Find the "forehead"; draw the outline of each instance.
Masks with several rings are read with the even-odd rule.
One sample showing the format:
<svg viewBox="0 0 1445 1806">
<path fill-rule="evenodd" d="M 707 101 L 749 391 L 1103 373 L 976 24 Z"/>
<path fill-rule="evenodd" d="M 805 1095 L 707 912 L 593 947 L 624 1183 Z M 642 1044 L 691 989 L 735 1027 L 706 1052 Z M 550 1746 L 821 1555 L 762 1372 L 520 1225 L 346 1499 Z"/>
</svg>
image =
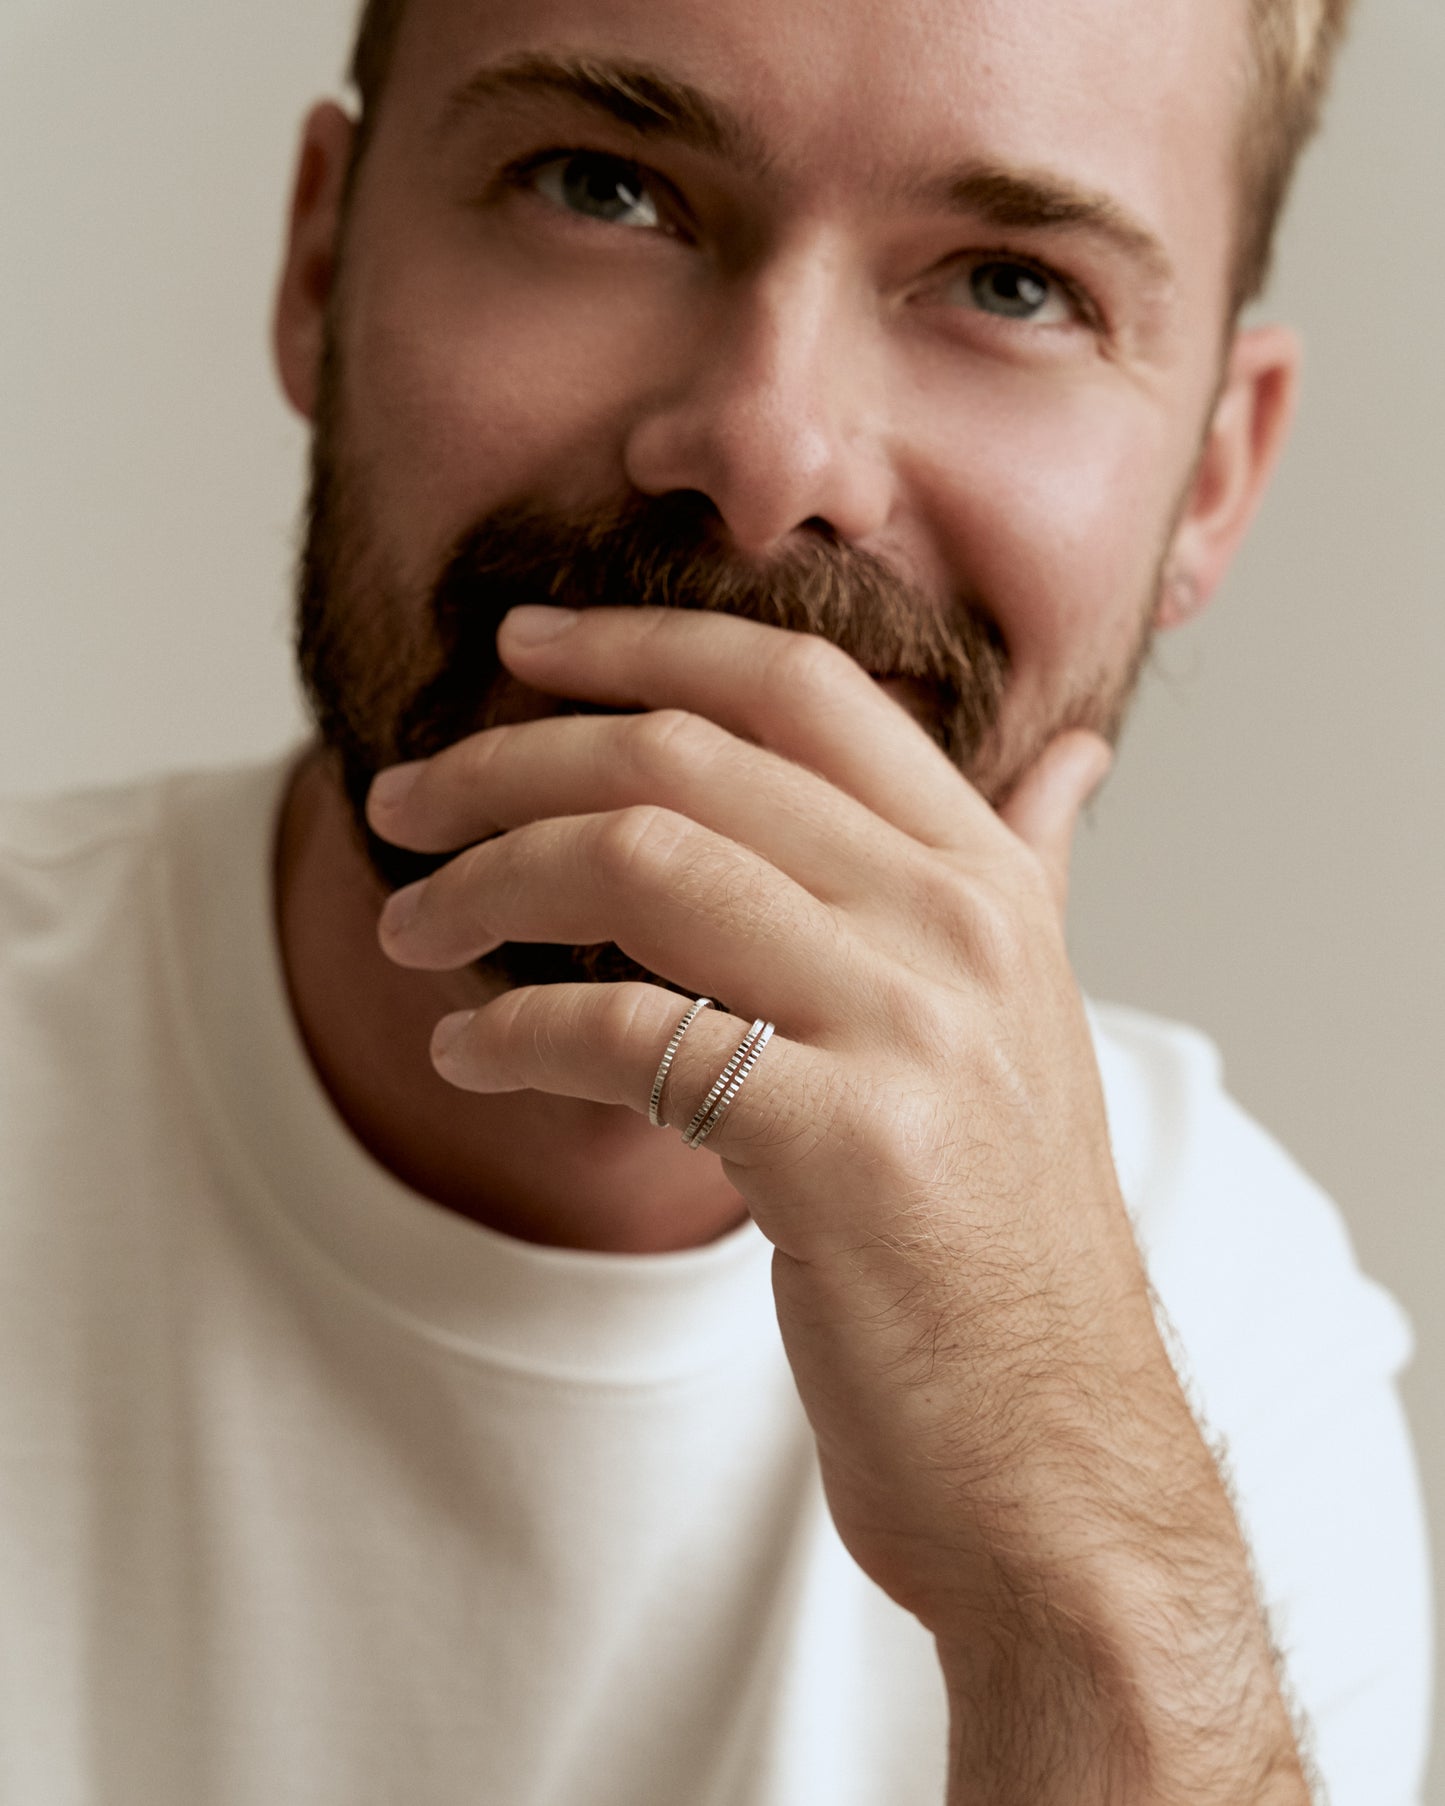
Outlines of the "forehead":
<svg viewBox="0 0 1445 1806">
<path fill-rule="evenodd" d="M 1115 200 L 1175 250 L 1193 250 L 1223 267 L 1231 235 L 1246 0 L 412 0 L 397 49 L 391 102 L 417 125 L 439 116 L 449 95 L 486 64 L 533 51 L 616 59 L 658 67 L 714 98 L 765 144 L 779 183 L 847 192 L 887 192 L 927 173 L 972 161 L 1054 173 Z"/>
</svg>

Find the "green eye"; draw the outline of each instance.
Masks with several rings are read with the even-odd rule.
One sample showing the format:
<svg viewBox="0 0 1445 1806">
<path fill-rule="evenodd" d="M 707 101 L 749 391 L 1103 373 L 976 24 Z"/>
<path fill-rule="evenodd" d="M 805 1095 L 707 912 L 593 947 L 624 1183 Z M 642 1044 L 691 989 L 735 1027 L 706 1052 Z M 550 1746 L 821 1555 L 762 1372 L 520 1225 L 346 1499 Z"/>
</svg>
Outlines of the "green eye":
<svg viewBox="0 0 1445 1806">
<path fill-rule="evenodd" d="M 965 274 L 969 300 L 980 310 L 1002 318 L 1035 323 L 1056 324 L 1073 316 L 1070 303 L 1060 284 L 1041 271 L 1029 265 L 1009 260 L 995 259 L 974 264 Z"/>
<path fill-rule="evenodd" d="M 536 190 L 562 209 L 607 223 L 638 229 L 657 229 L 663 224 L 657 206 L 637 165 L 603 153 L 575 152 L 552 159 L 534 170 L 533 179 Z"/>
</svg>

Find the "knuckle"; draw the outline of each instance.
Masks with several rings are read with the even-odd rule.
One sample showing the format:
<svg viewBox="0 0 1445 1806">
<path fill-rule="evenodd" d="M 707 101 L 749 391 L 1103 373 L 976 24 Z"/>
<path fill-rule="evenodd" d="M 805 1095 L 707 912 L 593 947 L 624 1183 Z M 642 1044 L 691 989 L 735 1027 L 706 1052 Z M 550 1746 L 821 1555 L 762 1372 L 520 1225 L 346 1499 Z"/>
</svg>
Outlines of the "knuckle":
<svg viewBox="0 0 1445 1806">
<path fill-rule="evenodd" d="M 1025 918 L 1016 896 L 991 884 L 980 884 L 974 889 L 966 927 L 971 967 L 975 975 L 998 992 L 1010 992 L 1022 982 L 1027 964 L 1028 941 L 1025 931 Z"/>
<path fill-rule="evenodd" d="M 508 848 L 503 840 L 489 839 L 472 845 L 453 857 L 432 882 L 445 882 L 447 888 L 462 896 L 475 895 L 495 877 L 499 866 L 504 868 L 515 848 Z"/>
<path fill-rule="evenodd" d="M 488 731 L 473 734 L 454 746 L 450 760 L 445 755 L 437 763 L 439 772 L 452 788 L 470 784 L 479 775 L 491 767 L 504 737 Z"/>
<path fill-rule="evenodd" d="M 911 917 L 927 930 L 948 933 L 966 919 L 972 904 L 972 890 L 967 876 L 954 866 L 936 859 L 930 859 L 913 869 L 909 876 L 909 899 Z"/>
<path fill-rule="evenodd" d="M 685 828 L 683 820 L 673 812 L 656 805 L 638 804 L 600 818 L 592 831 L 594 861 L 603 877 L 625 882 L 662 871 L 668 866 Z"/>
<path fill-rule="evenodd" d="M 910 875 L 908 896 L 912 918 L 937 937 L 938 945 L 951 950 L 954 968 L 962 976 L 992 986 L 1013 982 L 1019 975 L 1037 918 L 1028 878 L 1020 885 L 1011 869 L 1008 873 L 965 870 L 938 862 L 931 862 Z"/>
<path fill-rule="evenodd" d="M 836 699 L 843 687 L 852 683 L 859 673 L 859 668 L 851 657 L 832 642 L 816 634 L 795 634 L 789 636 L 777 659 L 775 679 L 784 699 L 791 704 L 813 705 Z"/>
<path fill-rule="evenodd" d="M 630 720 L 623 736 L 624 755 L 641 778 L 653 782 L 673 776 L 680 765 L 695 764 L 711 751 L 719 731 L 695 713 L 681 709 L 662 709 L 645 713 Z"/>
<path fill-rule="evenodd" d="M 919 1065 L 935 1064 L 943 1053 L 955 1044 L 959 1031 L 960 1003 L 958 995 L 937 985 L 923 985 L 912 975 L 896 983 L 886 1002 L 889 1022 L 906 1055 Z"/>
<path fill-rule="evenodd" d="M 536 1006 L 538 1000 L 535 987 L 521 987 L 504 993 L 488 1005 L 492 1026 L 500 1038 L 510 1038 L 523 1028 Z"/>
<path fill-rule="evenodd" d="M 498 750 L 497 736 L 484 732 L 471 736 L 444 750 L 423 773 L 416 789 L 413 809 L 431 826 L 438 829 L 477 796 L 483 783 L 492 770 Z"/>
<path fill-rule="evenodd" d="M 474 1041 L 485 1039 L 498 1066 L 513 1071 L 525 1066 L 525 1049 L 536 1046 L 542 1026 L 541 1000 L 535 987 L 521 987 L 491 1001 L 478 1015 L 470 1033 Z"/>
<path fill-rule="evenodd" d="M 1027 907 L 1039 900 L 1047 900 L 1050 893 L 1050 875 L 1046 860 L 1032 845 L 1016 836 L 1009 835 L 994 849 L 987 871 L 998 888 L 1014 896 L 1022 907 Z"/>
<path fill-rule="evenodd" d="M 641 1040 L 650 1041 L 655 1038 L 646 1032 L 653 1008 L 653 990 L 644 984 L 627 982 L 605 987 L 607 994 L 599 1003 L 594 1020 L 595 1052 L 601 1056 L 619 1060 Z"/>
</svg>

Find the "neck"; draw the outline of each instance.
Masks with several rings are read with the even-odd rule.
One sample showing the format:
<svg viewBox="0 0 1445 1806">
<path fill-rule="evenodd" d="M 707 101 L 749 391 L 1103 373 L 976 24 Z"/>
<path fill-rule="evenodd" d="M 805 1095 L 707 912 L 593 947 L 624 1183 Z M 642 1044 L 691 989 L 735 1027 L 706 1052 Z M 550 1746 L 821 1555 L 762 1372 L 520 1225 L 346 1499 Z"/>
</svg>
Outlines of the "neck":
<svg viewBox="0 0 1445 1806">
<path fill-rule="evenodd" d="M 427 1053 L 433 1027 L 443 1014 L 483 1004 L 498 993 L 473 969 L 443 975 L 405 971 L 385 959 L 375 933 L 384 893 L 357 841 L 344 798 L 328 762 L 315 750 L 298 765 L 286 790 L 278 838 L 275 881 L 279 936 L 290 1002 L 316 1073 L 345 1124 L 376 1160 L 417 1193 L 501 1233 L 543 1245 L 604 1252 L 655 1253 L 701 1246 L 741 1224 L 746 1211 L 714 1156 L 687 1151 L 678 1135 L 658 1133 L 635 1111 L 536 1092 L 483 1096 L 457 1090 L 436 1074 Z"/>
</svg>

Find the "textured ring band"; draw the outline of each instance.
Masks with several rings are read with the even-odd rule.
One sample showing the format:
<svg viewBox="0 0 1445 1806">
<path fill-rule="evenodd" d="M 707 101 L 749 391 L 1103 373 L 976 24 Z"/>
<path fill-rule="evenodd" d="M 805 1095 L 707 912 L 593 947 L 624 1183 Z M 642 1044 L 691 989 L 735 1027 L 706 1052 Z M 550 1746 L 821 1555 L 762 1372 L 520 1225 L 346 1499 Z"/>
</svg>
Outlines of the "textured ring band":
<svg viewBox="0 0 1445 1806">
<path fill-rule="evenodd" d="M 711 1004 L 711 999 L 699 998 L 688 1010 L 673 1035 L 663 1056 L 656 1075 L 649 1104 L 649 1120 L 656 1129 L 666 1127 L 660 1118 L 659 1108 L 666 1080 L 685 1033 L 699 1014 Z"/>
<path fill-rule="evenodd" d="M 765 1026 L 763 1019 L 757 1019 L 719 1076 L 683 1134 L 689 1144 L 746 1058 L 748 1053 Z"/>
<path fill-rule="evenodd" d="M 694 1119 L 684 1137 L 686 1145 L 695 1150 L 701 1147 L 729 1111 L 775 1032 L 775 1024 L 758 1019 L 754 1024 Z"/>
</svg>

